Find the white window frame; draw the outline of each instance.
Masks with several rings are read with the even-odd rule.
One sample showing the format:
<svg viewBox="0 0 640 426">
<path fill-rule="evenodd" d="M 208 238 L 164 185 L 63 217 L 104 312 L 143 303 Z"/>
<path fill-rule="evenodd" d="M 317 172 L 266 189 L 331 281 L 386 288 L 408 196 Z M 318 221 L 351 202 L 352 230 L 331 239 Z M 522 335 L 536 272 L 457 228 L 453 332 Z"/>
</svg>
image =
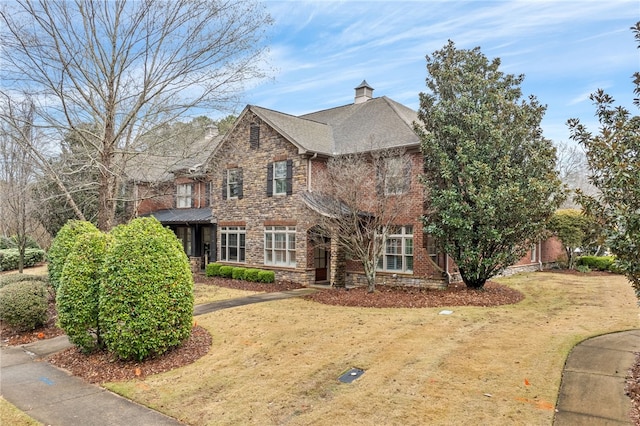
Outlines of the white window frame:
<svg viewBox="0 0 640 426">
<path fill-rule="evenodd" d="M 190 183 L 188 184 L 178 184 L 176 187 L 176 208 L 190 208 L 192 204 L 192 184 Z"/>
<path fill-rule="evenodd" d="M 406 273 L 412 273 L 414 264 L 414 236 L 413 232 L 414 228 L 412 225 L 397 226 L 388 234 L 384 244 L 382 255 L 378 263 L 378 270 L 383 272 Z"/>
<path fill-rule="evenodd" d="M 227 172 L 227 199 L 236 199 L 239 197 L 239 193 L 240 183 L 238 178 L 240 170 L 239 168 L 235 168 L 231 169 L 227 169 L 226 174 Z M 235 188 L 235 194 L 233 193 Z"/>
<path fill-rule="evenodd" d="M 221 226 L 219 230 L 220 234 L 220 261 L 239 263 L 246 263 L 246 228 L 243 226 Z M 235 241 L 235 244 L 231 244 L 232 237 Z M 235 256 L 233 256 L 233 251 L 235 248 Z"/>
<path fill-rule="evenodd" d="M 283 161 L 278 161 L 273 163 L 273 195 L 287 195 L 287 161 L 285 160 Z"/>
<path fill-rule="evenodd" d="M 288 267 L 296 267 L 296 226 L 265 226 L 264 245 L 264 264 L 268 265 Z"/>
</svg>

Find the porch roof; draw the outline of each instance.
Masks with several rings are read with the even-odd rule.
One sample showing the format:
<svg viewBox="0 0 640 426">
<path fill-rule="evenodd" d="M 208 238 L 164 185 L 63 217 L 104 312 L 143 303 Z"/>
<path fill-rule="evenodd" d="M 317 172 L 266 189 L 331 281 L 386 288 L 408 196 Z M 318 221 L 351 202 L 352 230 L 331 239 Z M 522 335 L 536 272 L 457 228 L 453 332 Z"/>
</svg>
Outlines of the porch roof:
<svg viewBox="0 0 640 426">
<path fill-rule="evenodd" d="M 180 209 L 173 209 L 161 210 L 150 213 L 149 216 L 152 216 L 159 220 L 162 224 L 209 224 L 214 222 L 211 208 L 182 208 Z"/>
</svg>

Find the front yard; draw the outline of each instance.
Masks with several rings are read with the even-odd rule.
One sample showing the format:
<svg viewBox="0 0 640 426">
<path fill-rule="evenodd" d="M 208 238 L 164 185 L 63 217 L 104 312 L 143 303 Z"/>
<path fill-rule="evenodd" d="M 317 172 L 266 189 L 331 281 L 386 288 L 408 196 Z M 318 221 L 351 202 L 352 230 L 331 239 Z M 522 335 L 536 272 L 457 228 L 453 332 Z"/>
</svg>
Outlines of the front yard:
<svg viewBox="0 0 640 426">
<path fill-rule="evenodd" d="M 219 311 L 197 317 L 197 322 L 212 334 L 213 344 L 209 353 L 191 365 L 141 380 L 104 384 L 110 389 L 192 425 L 247 424 L 363 424 L 541 424 L 551 424 L 564 362 L 569 351 L 577 342 L 594 335 L 639 327 L 638 309 L 632 288 L 623 276 L 594 276 L 553 273 L 532 273 L 496 280 L 526 294 L 519 304 L 494 307 L 450 307 L 407 309 L 353 308 L 323 305 L 307 300 L 293 299 L 257 304 Z M 350 367 L 361 368 L 366 372 L 351 384 L 339 383 L 338 376 Z M 454 312 L 448 315 L 440 314 L 445 308 Z M 202 295 L 202 300 L 221 295 Z"/>
</svg>

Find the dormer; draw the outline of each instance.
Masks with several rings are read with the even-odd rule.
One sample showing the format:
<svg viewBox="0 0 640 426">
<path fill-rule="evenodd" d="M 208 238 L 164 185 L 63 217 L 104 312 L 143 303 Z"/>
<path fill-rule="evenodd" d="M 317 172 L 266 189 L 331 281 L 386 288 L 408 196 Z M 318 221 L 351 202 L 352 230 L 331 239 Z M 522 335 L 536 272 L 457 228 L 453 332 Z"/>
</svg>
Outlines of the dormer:
<svg viewBox="0 0 640 426">
<path fill-rule="evenodd" d="M 369 86 L 365 79 L 361 84 L 355 88 L 355 98 L 354 103 L 356 104 L 363 103 L 373 98 L 373 87 Z"/>
</svg>

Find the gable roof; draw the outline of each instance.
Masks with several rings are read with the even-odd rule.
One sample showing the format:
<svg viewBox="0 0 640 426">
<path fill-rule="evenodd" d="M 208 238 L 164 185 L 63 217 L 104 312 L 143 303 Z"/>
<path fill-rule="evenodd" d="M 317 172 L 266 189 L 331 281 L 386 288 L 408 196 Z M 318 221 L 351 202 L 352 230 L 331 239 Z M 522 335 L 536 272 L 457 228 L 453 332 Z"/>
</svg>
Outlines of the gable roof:
<svg viewBox="0 0 640 426">
<path fill-rule="evenodd" d="M 237 126 L 249 112 L 253 113 L 297 147 L 300 153 L 316 153 L 327 156 L 399 147 L 418 147 L 421 141 L 413 130 L 413 122 L 417 120 L 417 112 L 384 96 L 362 102 L 296 116 L 253 105 L 247 105 L 236 121 Z M 234 132 L 229 131 L 225 139 Z"/>
</svg>

